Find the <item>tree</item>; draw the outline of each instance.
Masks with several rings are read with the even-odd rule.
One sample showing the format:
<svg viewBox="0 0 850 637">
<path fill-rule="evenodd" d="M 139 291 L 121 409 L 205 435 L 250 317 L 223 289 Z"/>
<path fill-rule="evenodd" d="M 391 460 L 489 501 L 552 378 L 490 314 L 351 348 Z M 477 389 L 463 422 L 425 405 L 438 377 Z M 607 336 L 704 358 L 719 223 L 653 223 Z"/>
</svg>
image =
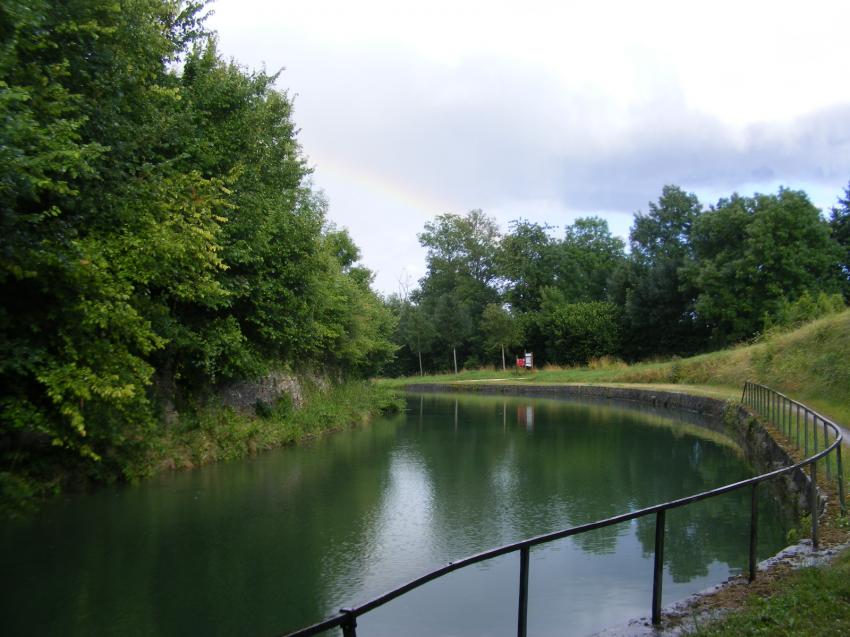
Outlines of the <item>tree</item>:
<svg viewBox="0 0 850 637">
<path fill-rule="evenodd" d="M 514 345 L 520 340 L 520 334 L 517 322 L 510 312 L 500 305 L 493 303 L 486 306 L 482 312 L 480 328 L 486 348 L 495 349 L 501 348 L 501 356 L 503 372 L 506 368 L 505 357 L 505 347 Z"/>
<path fill-rule="evenodd" d="M 436 339 L 437 334 L 433 324 L 421 307 L 412 303 L 406 299 L 399 299 L 398 341 L 417 355 L 419 375 L 424 376 L 424 371 L 421 353 L 430 351 L 433 343 Z"/>
<path fill-rule="evenodd" d="M 844 197 L 838 199 L 838 206 L 832 208 L 830 219 L 830 226 L 833 238 L 843 250 L 840 259 L 841 268 L 844 275 L 844 295 L 846 300 L 850 301 L 850 184 L 845 188 Z"/>
<path fill-rule="evenodd" d="M 664 259 L 676 259 L 688 253 L 691 227 L 702 211 L 702 206 L 694 193 L 685 193 L 679 186 L 668 185 L 663 188 L 657 203 L 649 203 L 649 213 L 637 212 L 630 234 L 630 240 L 632 251 L 640 262 L 651 265 Z"/>
<path fill-rule="evenodd" d="M 457 348 L 470 339 L 474 332 L 475 324 L 473 317 L 472 303 L 457 290 L 445 293 L 436 299 L 433 311 L 433 321 L 438 334 L 442 335 L 444 342 L 452 349 L 454 373 L 458 374 L 457 353 Z"/>
<path fill-rule="evenodd" d="M 840 291 L 842 280 L 839 247 L 830 237 L 829 226 L 803 192 L 780 188 L 779 194 L 722 199 L 693 226 L 693 260 L 685 270 L 699 291 L 695 308 L 700 317 L 711 327 L 715 344 L 722 345 L 746 339 L 761 330 L 765 322 L 782 322 L 781 316 L 787 313 L 787 306 L 807 293 L 816 298 L 820 293 L 831 294 Z"/>
<path fill-rule="evenodd" d="M 478 346 L 475 328 L 486 304 L 498 301 L 498 293 L 493 286 L 496 275 L 494 260 L 499 237 L 497 224 L 479 210 L 473 210 L 465 215 L 445 214 L 426 224 L 424 232 L 419 235 L 420 243 L 427 248 L 427 275 L 420 280 L 420 287 L 413 299 L 431 319 L 443 344 L 453 350 L 453 367 L 457 370 L 457 353 L 459 348 L 463 354 L 469 354 Z"/>
<path fill-rule="evenodd" d="M 249 72 L 220 58 L 213 37 L 203 26 L 202 2 L 173 0 L 9 1 L 0 8 L 0 296 L 0 478 L 31 451 L 80 467 L 91 476 L 114 477 L 127 467 L 127 458 L 143 453 L 157 426 L 157 403 L 166 392 L 189 398 L 203 397 L 219 383 L 252 377 L 296 361 L 329 366 L 343 374 L 371 374 L 393 356 L 393 317 L 370 289 L 371 273 L 356 264 L 357 250 L 349 236 L 325 225 L 326 202 L 310 188 L 308 168 L 297 140 L 289 97 L 273 88 L 276 76 Z"/>
<path fill-rule="evenodd" d="M 558 246 L 558 286 L 569 299 L 576 301 L 592 300 L 603 301 L 608 298 L 608 282 L 612 274 L 625 260 L 624 243 L 619 237 L 614 237 L 610 232 L 607 221 L 597 217 L 579 218 L 566 229 L 564 240 Z"/>
<path fill-rule="evenodd" d="M 556 264 L 555 243 L 549 235 L 550 227 L 520 219 L 511 222 L 511 231 L 502 238 L 496 256 L 496 263 L 499 277 L 505 281 L 505 299 L 514 311 L 519 313 L 539 310 L 540 292 L 543 287 L 553 284 L 556 276 Z"/>
<path fill-rule="evenodd" d="M 689 239 L 692 226 L 701 213 L 702 207 L 695 195 L 686 193 L 676 186 L 665 186 L 657 203 L 649 203 L 649 214 L 637 213 L 630 234 L 631 253 L 629 260 L 614 273 L 609 298 L 615 303 L 624 307 L 624 344 L 627 355 L 633 358 L 655 354 L 692 353 L 700 348 L 704 330 L 694 309 L 696 292 L 681 271 L 688 261 L 691 250 Z"/>
<path fill-rule="evenodd" d="M 438 216 L 434 221 L 426 222 L 424 231 L 418 235 L 419 243 L 427 249 L 427 257 L 429 276 L 445 271 L 466 276 L 483 286 L 488 285 L 495 276 L 494 260 L 499 234 L 498 228 L 494 220 L 483 213 L 479 208 L 464 215 L 446 214 Z"/>
<path fill-rule="evenodd" d="M 338 326 L 321 325 L 320 316 L 333 321 L 333 313 L 321 306 L 331 299 L 323 295 L 339 266 L 327 258 L 328 246 L 323 238 L 326 203 L 306 187 L 309 172 L 296 139 L 290 101 L 273 87 L 276 77 L 262 73 L 247 73 L 234 63 L 225 63 L 219 56 L 214 39 L 208 37 L 188 52 L 180 81 L 181 106 L 172 137 L 185 140 L 184 165 L 208 175 L 227 175 L 233 207 L 223 227 L 221 255 L 228 268 L 218 277 L 228 294 L 225 304 L 212 307 L 187 303 L 174 308 L 176 331 L 164 356 L 172 361 L 184 389 L 264 373 L 273 360 L 322 360 L 338 340 Z"/>
<path fill-rule="evenodd" d="M 0 72 L 0 145 L 3 161 L 0 170 L 0 293 L 6 301 L 0 316 L 0 393 L 4 437 L 46 445 L 55 453 L 79 454 L 95 472 L 143 440 L 154 420 L 147 390 L 153 373 L 152 354 L 166 344 L 157 328 L 169 305 L 195 300 L 216 305 L 227 296 L 216 277 L 225 266 L 220 255 L 223 216 L 230 207 L 225 178 L 177 168 L 172 160 L 170 129 L 179 103 L 176 78 L 167 68 L 197 36 L 199 7 L 196 3 L 134 2 L 123 5 L 93 0 L 73 3 L 37 2 L 5 4 Z"/>
<path fill-rule="evenodd" d="M 572 303 L 568 302 L 562 292 L 555 288 L 544 288 L 541 309 L 536 318 L 542 332 L 547 335 L 546 348 L 546 359 L 560 364 L 583 365 L 593 358 L 615 354 L 619 348 L 619 309 L 611 303 L 594 301 Z"/>
<path fill-rule="evenodd" d="M 758 329 L 760 299 L 750 292 L 751 274 L 744 262 L 745 247 L 744 242 L 753 217 L 752 200 L 734 194 L 728 199 L 722 199 L 696 221 L 693 227 L 692 238 L 693 254 L 683 268 L 682 273 L 698 291 L 695 308 L 711 332 L 712 341 L 716 347 L 748 336 Z"/>
</svg>

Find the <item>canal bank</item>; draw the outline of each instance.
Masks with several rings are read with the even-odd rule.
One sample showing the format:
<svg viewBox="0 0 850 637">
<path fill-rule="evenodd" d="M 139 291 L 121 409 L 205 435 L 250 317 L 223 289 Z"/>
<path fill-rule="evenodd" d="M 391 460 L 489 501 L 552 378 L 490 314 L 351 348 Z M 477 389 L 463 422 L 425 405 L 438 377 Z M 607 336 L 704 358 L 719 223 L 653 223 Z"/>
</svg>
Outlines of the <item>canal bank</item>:
<svg viewBox="0 0 850 637">
<path fill-rule="evenodd" d="M 712 622 L 741 610 L 756 596 L 766 598 L 782 592 L 793 604 L 798 603 L 798 589 L 805 589 L 793 571 L 831 565 L 839 555 L 844 555 L 841 568 L 846 571 L 846 554 L 850 541 L 847 522 L 839 508 L 834 484 L 819 485 L 818 516 L 825 521 L 818 548 L 808 539 L 803 539 L 758 564 L 759 579 L 752 581 L 744 575 L 734 576 L 725 581 L 665 607 L 662 621 L 654 626 L 649 616 L 639 617 L 596 633 L 599 637 L 656 636 L 676 637 L 696 632 L 714 635 Z M 737 401 L 648 388 L 577 385 L 515 385 L 498 383 L 464 384 L 411 384 L 408 389 L 419 391 L 470 391 L 493 394 L 558 396 L 589 399 L 633 402 L 660 408 L 685 409 L 722 425 L 726 432 L 732 434 L 756 470 L 762 473 L 800 461 L 799 418 L 797 424 L 797 446 L 781 443 L 782 436 L 771 424 Z M 808 515 L 812 480 L 800 469 L 782 477 L 774 491 L 800 512 Z M 751 609 L 748 614 L 733 617 L 718 626 L 716 635 L 734 635 L 750 622 L 759 623 Z M 779 612 L 780 620 L 793 622 L 806 613 Z M 790 409 L 787 418 L 787 435 L 792 437 L 792 419 Z M 832 598 L 840 594 L 833 585 L 827 594 Z M 839 615 L 835 622 L 849 623 L 850 618 Z M 846 435 L 846 430 L 832 423 L 836 431 Z M 780 606 L 789 602 L 778 601 Z"/>
<path fill-rule="evenodd" d="M 407 399 L 406 409 L 396 416 L 258 456 L 160 476 L 133 487 L 122 487 L 58 501 L 30 522 L 4 527 L 0 553 L 0 602 L 8 634 L 56 634 L 64 629 L 81 634 L 280 634 L 367 599 L 445 563 L 504 544 L 687 495 L 752 475 L 740 453 L 715 433 L 692 426 L 689 419 L 665 418 L 648 410 L 583 402 L 509 396 L 421 394 Z M 651 590 L 653 522 L 646 518 L 539 547 L 530 553 L 530 633 L 554 636 L 568 619 L 574 633 L 586 635 L 645 611 Z M 454 574 L 359 619 L 362 635 L 494 635 L 515 616 L 516 556 L 505 556 Z M 726 578 L 746 565 L 746 547 L 736 539 L 746 535 L 748 496 L 734 494 L 670 515 L 664 591 L 672 601 Z M 763 528 L 763 557 L 782 548 L 786 526 Z M 776 517 L 775 504 L 765 493 L 761 515 L 765 522 Z M 703 539 L 697 552 L 689 547 L 693 534 Z"/>
</svg>

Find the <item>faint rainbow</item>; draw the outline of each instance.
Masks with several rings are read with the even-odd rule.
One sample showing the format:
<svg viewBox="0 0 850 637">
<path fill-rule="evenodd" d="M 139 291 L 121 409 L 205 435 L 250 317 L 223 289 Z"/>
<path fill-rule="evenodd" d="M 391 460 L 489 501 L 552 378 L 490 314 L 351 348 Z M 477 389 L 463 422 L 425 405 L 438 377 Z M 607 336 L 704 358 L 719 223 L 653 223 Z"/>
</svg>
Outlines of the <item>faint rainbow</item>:
<svg viewBox="0 0 850 637">
<path fill-rule="evenodd" d="M 358 165 L 333 157 L 320 155 L 311 157 L 311 164 L 314 168 L 317 176 L 324 174 L 330 174 L 350 182 L 372 193 L 389 198 L 411 208 L 417 209 L 428 217 L 455 211 L 456 206 L 447 200 L 415 188 L 399 180 L 395 180 L 382 173 L 370 170 L 364 165 Z"/>
</svg>

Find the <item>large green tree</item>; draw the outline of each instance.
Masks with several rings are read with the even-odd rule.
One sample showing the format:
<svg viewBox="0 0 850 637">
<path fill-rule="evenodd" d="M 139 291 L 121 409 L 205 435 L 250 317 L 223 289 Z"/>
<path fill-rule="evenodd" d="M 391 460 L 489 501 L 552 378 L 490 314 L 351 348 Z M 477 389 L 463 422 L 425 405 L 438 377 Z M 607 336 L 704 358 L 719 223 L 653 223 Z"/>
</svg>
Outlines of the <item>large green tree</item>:
<svg viewBox="0 0 850 637">
<path fill-rule="evenodd" d="M 830 236 L 829 226 L 804 192 L 781 188 L 776 195 L 733 196 L 720 202 L 696 221 L 692 232 L 693 260 L 686 270 L 699 292 L 695 306 L 697 313 L 711 328 L 716 346 L 746 339 L 761 330 L 765 320 L 776 320 L 788 302 L 794 302 L 805 293 L 812 295 L 836 293 L 841 287 L 840 249 Z"/>
<path fill-rule="evenodd" d="M 203 3 L 173 0 L 9 0 L 0 9 L 0 294 L 5 299 L 0 312 L 0 480 L 11 462 L 26 466 L 26 457 L 82 457 L 88 473 L 107 476 L 119 474 L 127 456 L 144 445 L 156 423 L 157 399 L 160 394 L 201 395 L 217 383 L 260 375 L 271 368 L 301 363 L 331 366 L 341 373 L 373 374 L 392 354 L 393 318 L 369 287 L 371 273 L 356 265 L 357 252 L 348 235 L 325 225 L 325 203 L 310 187 L 309 172 L 298 144 L 288 96 L 274 87 L 276 76 L 249 72 L 220 58 L 212 35 L 203 28 Z"/>
<path fill-rule="evenodd" d="M 650 203 L 648 213 L 637 213 L 630 233 L 631 254 L 628 261 L 612 276 L 609 297 L 614 303 L 623 307 L 624 327 L 624 353 L 632 359 L 655 354 L 682 354 L 699 351 L 705 331 L 694 308 L 697 292 L 681 272 L 691 256 L 690 235 L 692 226 L 703 211 L 697 196 L 670 185 L 664 187 L 657 202 Z"/>
<path fill-rule="evenodd" d="M 505 349 L 519 343 L 521 339 L 521 334 L 518 322 L 515 316 L 503 306 L 496 303 L 491 303 L 486 306 L 482 312 L 480 329 L 485 345 L 488 349 L 501 351 L 501 360 L 503 372 L 506 368 Z"/>
<path fill-rule="evenodd" d="M 401 344 L 407 347 L 409 351 L 415 354 L 418 364 L 419 375 L 424 375 L 422 354 L 430 352 L 437 337 L 437 333 L 431 318 L 423 310 L 421 306 L 415 305 L 406 299 L 399 302 L 398 338 Z"/>
<path fill-rule="evenodd" d="M 590 359 L 618 354 L 620 344 L 620 322 L 619 309 L 611 303 L 598 301 L 569 302 L 558 288 L 544 288 L 542 297 L 541 310 L 534 316 L 541 332 L 546 335 L 544 355 L 547 361 L 560 364 L 573 365 L 585 365 Z"/>
<path fill-rule="evenodd" d="M 557 285 L 568 299 L 575 301 L 607 301 L 609 280 L 613 273 L 625 260 L 624 242 L 611 234 L 607 221 L 598 217 L 577 218 L 566 228 L 564 239 L 558 246 L 558 278 Z"/>
<path fill-rule="evenodd" d="M 175 76 L 167 69 L 198 34 L 198 5 L 144 1 L 118 3 L 92 0 L 73 2 L 12 2 L 4 5 L 2 55 L 0 59 L 0 136 L 5 157 L 0 178 L 1 240 L 0 292 L 5 300 L 0 320 L 2 398 L 0 402 L 4 432 L 18 445 L 27 435 L 96 460 L 138 443 L 152 420 L 146 389 L 153 373 L 150 354 L 166 342 L 153 324 L 168 311 L 168 304 L 203 299 L 205 303 L 221 303 L 227 294 L 216 277 L 224 268 L 220 246 L 223 220 L 230 205 L 225 178 L 174 168 L 169 127 L 180 100 Z"/>
<path fill-rule="evenodd" d="M 843 196 L 838 198 L 838 205 L 832 208 L 830 216 L 830 225 L 833 239 L 837 242 L 841 249 L 840 263 L 844 278 L 843 288 L 845 299 L 850 300 L 850 184 L 845 189 Z"/>
<path fill-rule="evenodd" d="M 427 272 L 414 299 L 432 320 L 438 335 L 437 342 L 452 353 L 452 367 L 457 370 L 457 354 L 459 349 L 462 356 L 482 353 L 482 345 L 476 328 L 484 308 L 488 303 L 497 302 L 498 294 L 494 286 L 497 274 L 495 261 L 499 232 L 495 221 L 479 210 L 473 210 L 464 215 L 444 214 L 425 224 L 424 230 L 419 236 L 419 241 L 427 250 Z"/>
<path fill-rule="evenodd" d="M 550 235 L 551 227 L 521 219 L 511 222 L 509 233 L 503 236 L 496 254 L 496 262 L 499 278 L 504 281 L 506 301 L 516 313 L 525 313 L 539 309 L 542 288 L 553 284 L 556 276 L 556 243 Z"/>
</svg>

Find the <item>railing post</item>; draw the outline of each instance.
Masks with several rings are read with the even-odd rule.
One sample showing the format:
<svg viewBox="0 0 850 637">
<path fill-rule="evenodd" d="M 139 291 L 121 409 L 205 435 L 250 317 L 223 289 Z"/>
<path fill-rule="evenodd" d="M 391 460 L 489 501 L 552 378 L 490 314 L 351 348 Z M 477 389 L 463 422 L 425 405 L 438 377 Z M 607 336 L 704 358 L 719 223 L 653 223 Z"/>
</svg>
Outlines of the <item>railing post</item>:
<svg viewBox="0 0 850 637">
<path fill-rule="evenodd" d="M 752 484 L 751 501 L 751 514 L 749 554 L 749 582 L 756 580 L 758 529 L 758 482 Z"/>
<path fill-rule="evenodd" d="M 770 403 L 769 398 L 769 394 L 767 388 L 763 388 L 763 410 L 762 414 L 765 420 L 769 420 L 769 407 Z"/>
<path fill-rule="evenodd" d="M 808 458 L 809 452 L 808 423 L 808 409 L 804 409 L 804 456 Z"/>
<path fill-rule="evenodd" d="M 826 421 L 823 421 L 824 447 L 825 450 L 829 446 L 828 431 L 828 426 Z M 830 459 L 828 455 L 824 458 L 826 470 L 826 476 L 827 480 L 831 480 L 831 474 Z"/>
<path fill-rule="evenodd" d="M 665 509 L 657 511 L 656 517 L 655 540 L 654 568 L 653 581 L 652 612 L 652 624 L 656 625 L 660 623 L 661 615 L 664 551 L 665 521 Z"/>
<path fill-rule="evenodd" d="M 792 440 L 791 435 L 791 406 L 788 402 L 788 398 L 782 398 L 782 420 L 785 424 L 785 432 L 788 436 L 789 443 Z"/>
<path fill-rule="evenodd" d="M 794 406 L 796 407 L 795 411 L 796 415 L 796 447 L 799 452 L 800 446 L 800 407 L 798 403 Z"/>
<path fill-rule="evenodd" d="M 816 461 L 811 464 L 810 506 L 813 549 L 818 550 L 818 519 L 819 511 L 817 489 L 816 483 L 817 477 Z"/>
<path fill-rule="evenodd" d="M 774 397 L 774 421 L 776 425 L 780 430 L 780 431 L 784 433 L 784 425 L 782 421 L 782 417 L 780 405 L 781 405 L 781 398 L 777 393 Z"/>
<path fill-rule="evenodd" d="M 518 637 L 525 637 L 527 630 L 528 589 L 530 548 L 524 545 L 520 550 L 520 570 L 519 593 L 518 616 L 517 633 Z"/>
<path fill-rule="evenodd" d="M 772 422 L 772 413 L 773 397 L 770 390 L 766 389 L 766 411 L 765 416 L 767 421 Z"/>
<path fill-rule="evenodd" d="M 776 396 L 773 395 L 773 392 L 769 391 L 767 397 L 767 418 L 771 423 L 776 423 L 776 417 L 775 419 L 772 412 L 776 411 L 774 405 L 776 402 Z"/>
<path fill-rule="evenodd" d="M 817 454 L 819 452 L 818 429 L 817 424 L 818 418 L 816 414 L 812 413 L 812 420 L 813 442 L 814 445 L 813 454 Z"/>
<path fill-rule="evenodd" d="M 842 444 L 839 444 L 836 448 L 837 476 L 840 511 L 843 518 L 846 514 L 843 471 L 842 454 Z"/>
<path fill-rule="evenodd" d="M 746 404 L 747 391 L 749 386 L 749 381 L 745 381 L 745 382 L 742 393 L 741 403 Z"/>
<path fill-rule="evenodd" d="M 348 609 L 341 609 L 340 612 L 346 615 L 343 622 L 340 626 L 342 630 L 343 637 L 356 637 L 356 631 L 357 621 L 356 616 L 352 610 Z"/>
</svg>

